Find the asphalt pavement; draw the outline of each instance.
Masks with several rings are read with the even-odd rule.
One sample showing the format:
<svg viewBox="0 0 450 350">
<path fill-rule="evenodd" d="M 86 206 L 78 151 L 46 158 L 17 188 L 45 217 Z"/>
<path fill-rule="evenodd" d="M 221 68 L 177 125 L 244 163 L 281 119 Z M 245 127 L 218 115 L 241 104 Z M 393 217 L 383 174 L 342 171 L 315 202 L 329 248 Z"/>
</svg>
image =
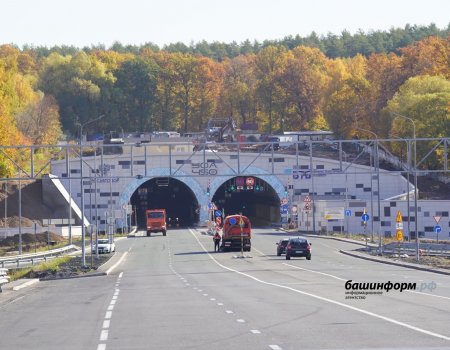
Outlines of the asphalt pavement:
<svg viewBox="0 0 450 350">
<path fill-rule="evenodd" d="M 5 297 L 0 294 L 0 344 L 6 349 L 261 349 L 450 349 L 450 282 L 448 276 L 360 259 L 340 253 L 354 249 L 353 243 L 309 237 L 312 244 L 312 261 L 296 257 L 288 261 L 276 255 L 276 241 L 295 234 L 266 229 L 255 229 L 252 241 L 252 251 L 242 259 L 240 252 L 215 253 L 212 238 L 195 229 L 168 230 L 167 236 L 138 236 L 117 242 L 117 254 L 102 269 L 109 274 L 90 278 L 40 282 Z M 394 286 L 414 286 L 417 288 L 402 291 Z"/>
</svg>

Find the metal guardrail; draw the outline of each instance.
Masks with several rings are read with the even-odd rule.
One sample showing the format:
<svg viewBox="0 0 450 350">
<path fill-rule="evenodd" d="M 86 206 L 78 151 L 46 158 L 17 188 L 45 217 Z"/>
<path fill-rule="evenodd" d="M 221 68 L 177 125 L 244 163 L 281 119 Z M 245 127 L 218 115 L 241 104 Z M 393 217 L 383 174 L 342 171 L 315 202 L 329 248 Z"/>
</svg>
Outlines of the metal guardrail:
<svg viewBox="0 0 450 350">
<path fill-rule="evenodd" d="M 430 243 L 420 243 L 420 249 L 423 255 L 431 256 L 435 256 L 450 257 L 450 244 Z M 400 247 L 401 253 L 408 253 L 415 252 L 415 243 L 402 242 L 401 244 L 395 243 L 389 243 L 383 247 L 383 253 L 388 254 L 397 254 Z"/>
<path fill-rule="evenodd" d="M 79 250 L 79 247 L 72 245 L 44 252 L 28 254 L 24 254 L 19 256 L 0 258 L 0 265 L 3 269 L 6 264 L 10 264 L 15 263 L 17 268 L 19 268 L 21 263 L 29 262 L 33 265 L 35 261 L 41 260 L 45 260 L 45 261 L 49 258 L 57 256 L 62 255 L 69 252 Z"/>
</svg>

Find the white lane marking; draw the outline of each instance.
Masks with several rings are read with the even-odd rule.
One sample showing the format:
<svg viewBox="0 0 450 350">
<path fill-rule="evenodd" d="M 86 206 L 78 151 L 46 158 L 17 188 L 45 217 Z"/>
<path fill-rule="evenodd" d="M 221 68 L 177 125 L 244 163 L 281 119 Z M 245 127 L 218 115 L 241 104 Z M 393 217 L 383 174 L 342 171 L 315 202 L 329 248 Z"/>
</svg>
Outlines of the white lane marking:
<svg viewBox="0 0 450 350">
<path fill-rule="evenodd" d="M 289 264 L 285 263 L 282 264 L 284 265 L 306 271 L 323 275 L 343 281 L 347 281 L 349 279 L 344 279 L 333 275 L 321 272 L 303 268 Z M 434 297 L 439 298 L 446 299 L 450 300 L 450 298 L 448 297 L 438 295 L 434 294 L 418 292 L 414 291 L 406 290 L 404 291 L 407 292 L 417 294 Z M 407 278 L 409 277 L 405 277 L 403 278 Z M 423 280 L 418 280 L 421 281 Z"/>
<path fill-rule="evenodd" d="M 217 299 L 213 298 L 210 298 L 210 301 L 215 301 Z"/>
<path fill-rule="evenodd" d="M 12 291 L 17 291 L 21 289 L 32 285 L 40 281 L 39 279 L 32 279 L 28 281 L 12 288 L 14 290 Z"/>
<path fill-rule="evenodd" d="M 118 296 L 116 295 L 115 294 L 112 298 L 112 300 L 117 300 Z"/>
<path fill-rule="evenodd" d="M 243 319 L 237 319 L 236 321 L 239 323 L 245 323 L 245 320 Z"/>
<path fill-rule="evenodd" d="M 102 329 L 103 328 L 106 329 L 110 327 L 110 320 L 104 320 L 103 325 Z"/>
<path fill-rule="evenodd" d="M 117 300 L 111 300 L 110 305 L 115 305 Z"/>
<path fill-rule="evenodd" d="M 127 252 L 124 252 L 120 259 L 117 262 L 117 263 L 110 267 L 106 272 L 107 275 L 109 275 L 116 267 L 120 265 L 120 264 L 127 255 L 128 254 L 128 250 Z"/>
<path fill-rule="evenodd" d="M 107 309 L 108 311 L 112 311 L 114 309 L 114 305 L 109 305 Z"/>
<path fill-rule="evenodd" d="M 106 344 L 99 344 L 97 348 L 97 350 L 105 350 L 106 348 Z"/>
<path fill-rule="evenodd" d="M 404 291 L 407 292 L 417 294 L 428 296 L 439 298 L 450 300 L 450 298 L 448 297 L 438 295 L 434 294 L 418 292 L 414 291 L 406 290 Z"/>
<path fill-rule="evenodd" d="M 233 314 L 233 311 L 229 310 L 226 310 L 226 313 L 229 314 Z"/>
<path fill-rule="evenodd" d="M 296 269 L 303 270 L 308 272 L 315 273 L 323 275 L 339 280 L 343 281 L 347 281 L 349 279 L 344 279 L 333 275 L 317 271 L 307 269 L 303 268 L 293 265 L 285 263 L 282 263 L 282 264 Z"/>
<path fill-rule="evenodd" d="M 253 246 L 252 249 L 253 250 L 257 252 L 263 256 L 266 256 L 266 254 L 261 251 L 257 249 Z"/>
<path fill-rule="evenodd" d="M 209 295 L 205 293 L 204 295 L 203 293 L 203 296 L 207 296 Z"/>
<path fill-rule="evenodd" d="M 112 313 L 111 311 L 107 311 L 105 315 L 105 319 L 111 319 Z"/>
<path fill-rule="evenodd" d="M 109 331 L 107 330 L 102 330 L 101 333 L 100 337 L 100 341 L 106 341 L 108 339 L 108 335 Z"/>
<path fill-rule="evenodd" d="M 220 302 L 216 304 L 219 306 L 223 306 L 224 304 Z"/>
<path fill-rule="evenodd" d="M 406 323 L 359 308 L 339 302 L 334 300 L 310 293 L 296 289 L 291 287 L 270 282 L 264 281 L 251 275 L 228 267 L 224 265 L 219 262 L 208 252 L 204 246 L 199 240 L 193 231 L 189 229 L 191 233 L 208 256 L 219 266 L 227 270 L 249 278 L 259 283 L 284 289 L 288 290 L 323 301 L 336 305 L 377 318 L 400 326 L 418 332 L 442 339 L 450 341 L 450 337 L 437 333 L 433 332 L 417 327 L 411 325 Z"/>
<path fill-rule="evenodd" d="M 256 334 L 260 334 L 262 333 L 258 330 L 251 330 L 251 333 Z"/>
<path fill-rule="evenodd" d="M 282 348 L 277 345 L 269 345 L 269 347 L 273 350 L 282 350 Z"/>
<path fill-rule="evenodd" d="M 123 274 L 123 272 L 121 272 L 118 277 L 120 280 L 122 278 Z"/>
</svg>

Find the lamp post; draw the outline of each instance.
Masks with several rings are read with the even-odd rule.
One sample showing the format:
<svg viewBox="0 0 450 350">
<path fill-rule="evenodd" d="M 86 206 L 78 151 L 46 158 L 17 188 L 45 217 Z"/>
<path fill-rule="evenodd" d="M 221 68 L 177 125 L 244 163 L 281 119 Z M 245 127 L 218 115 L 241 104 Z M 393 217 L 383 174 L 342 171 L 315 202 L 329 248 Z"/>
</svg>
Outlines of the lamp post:
<svg viewBox="0 0 450 350">
<path fill-rule="evenodd" d="M 87 125 L 95 122 L 103 118 L 106 115 L 102 115 L 92 120 L 88 121 L 83 124 L 80 124 L 80 182 L 81 204 L 81 217 L 82 239 L 82 266 L 85 267 L 86 265 L 85 239 L 85 227 L 84 222 L 85 218 L 84 211 L 84 196 L 83 173 L 83 163 L 82 150 L 83 132 L 83 128 Z"/>
<path fill-rule="evenodd" d="M 417 190 L 417 150 L 416 143 L 417 145 L 416 134 L 416 128 L 414 120 L 409 117 L 404 116 L 395 112 L 392 112 L 394 115 L 393 121 L 396 118 L 402 118 L 411 122 L 413 126 L 414 153 L 414 203 L 415 221 L 414 219 L 415 224 L 415 228 L 416 250 L 416 259 L 419 263 L 420 260 L 419 251 L 418 217 L 417 198 L 418 195 Z M 408 210 L 409 213 L 409 207 Z"/>
<path fill-rule="evenodd" d="M 397 137 L 392 135 L 389 136 L 402 141 L 406 142 L 407 166 L 407 170 L 406 174 L 407 182 L 407 203 L 408 223 L 408 240 L 410 240 L 411 236 L 410 231 L 411 233 L 410 224 L 410 181 L 411 161 L 411 155 L 410 144 L 407 139 Z M 403 163 L 403 159 L 401 159 L 401 163 Z"/>
<path fill-rule="evenodd" d="M 381 216 L 380 189 L 380 181 L 379 160 L 378 139 L 379 139 L 377 134 L 370 130 L 365 129 L 357 127 L 356 129 L 358 129 L 362 131 L 367 132 L 375 136 L 375 151 L 374 164 L 376 169 L 377 183 L 378 196 L 377 197 L 377 207 L 378 227 L 378 244 L 379 254 L 382 254 L 381 228 Z M 371 193 L 373 193 L 373 191 L 371 188 Z M 372 224 L 374 220 L 372 217 Z M 371 185 L 372 183 L 372 177 L 371 179 Z M 373 231 L 372 229 L 372 233 L 373 235 Z M 373 238 L 372 236 L 372 240 L 373 242 Z"/>
</svg>

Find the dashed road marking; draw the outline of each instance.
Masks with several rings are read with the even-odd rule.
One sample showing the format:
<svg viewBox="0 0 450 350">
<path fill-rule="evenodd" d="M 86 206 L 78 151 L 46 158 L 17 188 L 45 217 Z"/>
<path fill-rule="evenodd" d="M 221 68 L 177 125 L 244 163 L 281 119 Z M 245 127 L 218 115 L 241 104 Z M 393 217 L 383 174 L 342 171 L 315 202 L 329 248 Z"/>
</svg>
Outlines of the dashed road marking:
<svg viewBox="0 0 450 350">
<path fill-rule="evenodd" d="M 104 320 L 103 325 L 102 329 L 103 328 L 105 329 L 110 327 L 110 320 Z"/>
<path fill-rule="evenodd" d="M 269 347 L 273 350 L 282 350 L 282 348 L 277 345 L 269 345 Z"/>
<path fill-rule="evenodd" d="M 251 330 L 251 333 L 256 334 L 260 334 L 262 333 L 258 330 Z"/>
<path fill-rule="evenodd" d="M 102 330 L 101 333 L 100 337 L 100 341 L 106 341 L 108 338 L 109 331 L 107 330 Z"/>
</svg>

